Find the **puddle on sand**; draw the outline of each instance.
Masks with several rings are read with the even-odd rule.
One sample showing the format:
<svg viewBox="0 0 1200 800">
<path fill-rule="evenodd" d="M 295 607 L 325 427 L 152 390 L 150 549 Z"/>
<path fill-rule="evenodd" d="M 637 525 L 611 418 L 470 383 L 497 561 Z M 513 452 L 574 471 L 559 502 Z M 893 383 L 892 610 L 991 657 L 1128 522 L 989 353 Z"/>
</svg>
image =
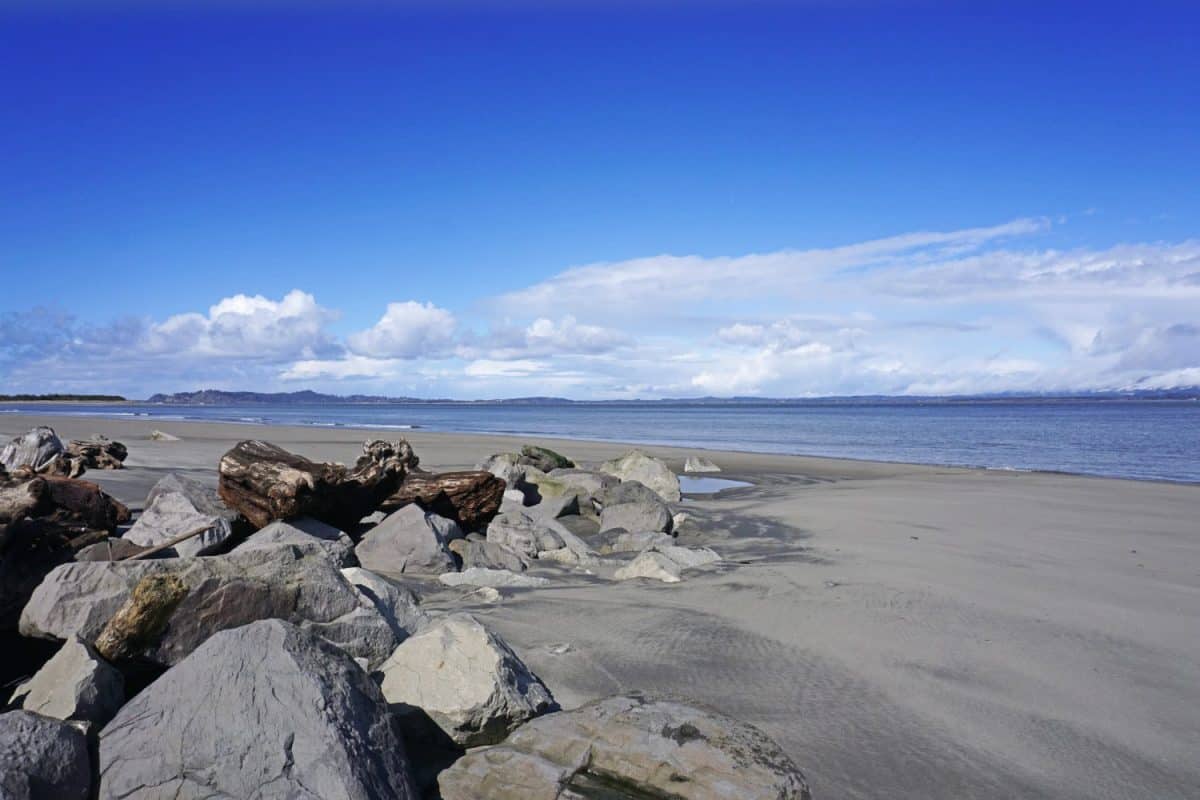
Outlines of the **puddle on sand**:
<svg viewBox="0 0 1200 800">
<path fill-rule="evenodd" d="M 727 489 L 747 487 L 754 485 L 748 482 L 719 478 L 682 475 L 679 478 L 681 492 L 685 494 L 712 494 Z"/>
</svg>

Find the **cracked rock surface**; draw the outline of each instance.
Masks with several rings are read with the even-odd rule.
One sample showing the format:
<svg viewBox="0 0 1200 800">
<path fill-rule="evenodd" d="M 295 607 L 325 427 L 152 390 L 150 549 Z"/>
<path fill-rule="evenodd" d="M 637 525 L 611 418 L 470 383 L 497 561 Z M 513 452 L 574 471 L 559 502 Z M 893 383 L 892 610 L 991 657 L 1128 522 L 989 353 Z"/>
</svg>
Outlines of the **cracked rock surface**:
<svg viewBox="0 0 1200 800">
<path fill-rule="evenodd" d="M 415 798 L 404 748 L 379 689 L 348 655 L 311 633 L 279 620 L 265 620 L 216 634 L 128 703 L 99 734 L 100 800 L 137 800 L 155 798 L 249 798 L 291 800 Z"/>
<path fill-rule="evenodd" d="M 400 645 L 381 667 L 383 693 L 390 703 L 417 707 L 423 711 L 454 741 L 463 746 L 475 746 L 500 741 L 514 727 L 555 707 L 549 691 L 502 639 L 469 614 L 453 614 L 436 620 Z"/>
<path fill-rule="evenodd" d="M 443 800 L 578 800 L 601 797 L 607 800 L 730 800 L 811 800 L 804 775 L 771 739 L 756 728 L 713 711 L 670 700 L 654 699 L 635 694 L 610 697 L 573 710 L 546 715 L 521 726 L 500 745 L 471 751 L 438 777 Z"/>
<path fill-rule="evenodd" d="M 389 655 L 398 641 L 389 620 L 343 576 L 319 545 L 281 545 L 213 557 L 111 562 L 84 562 L 61 565 L 51 572 L 34 593 L 21 616 L 21 633 L 27 636 L 65 639 L 75 634 L 92 643 L 110 618 L 122 607 L 143 576 L 172 573 L 183 581 L 188 593 L 172 612 L 164 634 L 141 655 L 152 662 L 165 666 L 176 664 L 216 632 L 263 619 L 280 618 L 308 628 L 374 666 Z"/>
</svg>

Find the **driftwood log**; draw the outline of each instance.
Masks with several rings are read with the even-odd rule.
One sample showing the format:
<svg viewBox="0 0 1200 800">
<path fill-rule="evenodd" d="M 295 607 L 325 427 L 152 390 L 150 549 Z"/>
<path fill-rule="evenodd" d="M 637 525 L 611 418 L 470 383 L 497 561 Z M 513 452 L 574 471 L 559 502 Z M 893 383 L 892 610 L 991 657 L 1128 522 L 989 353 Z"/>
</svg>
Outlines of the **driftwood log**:
<svg viewBox="0 0 1200 800">
<path fill-rule="evenodd" d="M 129 509 L 99 489 L 96 484 L 86 481 L 48 476 L 21 479 L 17 474 L 0 477 L 0 629 L 15 629 L 20 613 L 33 591 L 51 569 L 72 559 L 76 550 L 98 540 L 130 519 Z"/>
<path fill-rule="evenodd" d="M 384 500 L 380 508 L 387 513 L 416 502 L 424 510 L 454 520 L 464 531 L 482 531 L 498 512 L 506 485 L 503 480 L 486 471 L 462 471 L 441 473 L 413 472 L 407 475 L 397 490 Z"/>
<path fill-rule="evenodd" d="M 227 505 L 243 514 L 257 530 L 274 520 L 309 516 L 350 532 L 360 520 L 378 508 L 382 502 L 396 491 L 416 459 L 407 443 L 366 442 L 363 447 L 364 452 L 352 470 L 343 464 L 315 462 L 258 439 L 239 442 L 222 457 L 219 466 L 219 494 Z"/>
<path fill-rule="evenodd" d="M 119 442 L 102 437 L 98 437 L 88 440 L 72 440 L 66 446 L 66 456 L 79 462 L 84 467 L 90 469 L 123 469 L 123 461 L 127 458 L 128 452 L 126 446 Z"/>
</svg>

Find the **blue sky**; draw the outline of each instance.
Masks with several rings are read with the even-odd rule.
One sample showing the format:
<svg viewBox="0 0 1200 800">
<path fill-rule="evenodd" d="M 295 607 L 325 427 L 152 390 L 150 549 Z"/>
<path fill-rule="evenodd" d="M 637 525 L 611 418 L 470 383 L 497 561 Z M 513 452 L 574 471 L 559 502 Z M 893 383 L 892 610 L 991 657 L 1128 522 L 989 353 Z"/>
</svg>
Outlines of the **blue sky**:
<svg viewBox="0 0 1200 800">
<path fill-rule="evenodd" d="M 974 392 L 1200 384 L 1200 12 L 1189 4 L 861 2 L 668 3 L 350 4 L 334 10 L 278 1 L 257 12 L 234 4 L 9 3 L 0 14 L 4 161 L 0 208 L 0 390 L 153 392 L 205 387 L 350 391 L 465 397 L 547 394 L 587 397 Z"/>
</svg>

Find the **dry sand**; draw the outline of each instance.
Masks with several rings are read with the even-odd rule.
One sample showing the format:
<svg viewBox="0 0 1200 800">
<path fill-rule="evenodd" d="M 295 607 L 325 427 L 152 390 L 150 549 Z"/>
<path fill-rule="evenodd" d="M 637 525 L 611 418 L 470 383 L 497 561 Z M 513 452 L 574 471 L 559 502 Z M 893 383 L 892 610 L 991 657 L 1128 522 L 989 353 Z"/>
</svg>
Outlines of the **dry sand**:
<svg viewBox="0 0 1200 800">
<path fill-rule="evenodd" d="M 1200 487 L 1028 473 L 1008 473 L 733 453 L 707 453 L 730 477 L 751 480 L 756 486 L 686 503 L 694 518 L 682 529 L 681 542 L 711 545 L 728 559 L 722 566 L 690 573 L 682 584 L 616 583 L 563 568 L 537 568 L 556 580 L 550 588 L 507 592 L 500 604 L 467 606 L 503 634 L 567 707 L 610 693 L 637 689 L 686 695 L 764 728 L 802 765 L 818 798 L 1150 798 L 1200 798 Z M 50 424 L 65 438 L 104 433 L 129 445 L 128 471 L 87 474 L 135 507 L 162 473 L 179 468 L 214 481 L 218 456 L 239 438 L 265 438 L 314 458 L 350 461 L 365 437 L 395 438 L 396 432 L 4 415 L 0 433 L 14 436 L 36 423 Z M 511 437 L 406 432 L 426 467 L 465 467 L 516 444 Z M 598 461 L 628 449 L 620 445 L 537 439 L 581 461 Z M 427 587 L 426 605 L 463 608 L 462 591 Z M 678 469 L 688 450 L 651 447 Z M 155 427 L 183 437 L 179 443 L 148 440 Z"/>
</svg>

